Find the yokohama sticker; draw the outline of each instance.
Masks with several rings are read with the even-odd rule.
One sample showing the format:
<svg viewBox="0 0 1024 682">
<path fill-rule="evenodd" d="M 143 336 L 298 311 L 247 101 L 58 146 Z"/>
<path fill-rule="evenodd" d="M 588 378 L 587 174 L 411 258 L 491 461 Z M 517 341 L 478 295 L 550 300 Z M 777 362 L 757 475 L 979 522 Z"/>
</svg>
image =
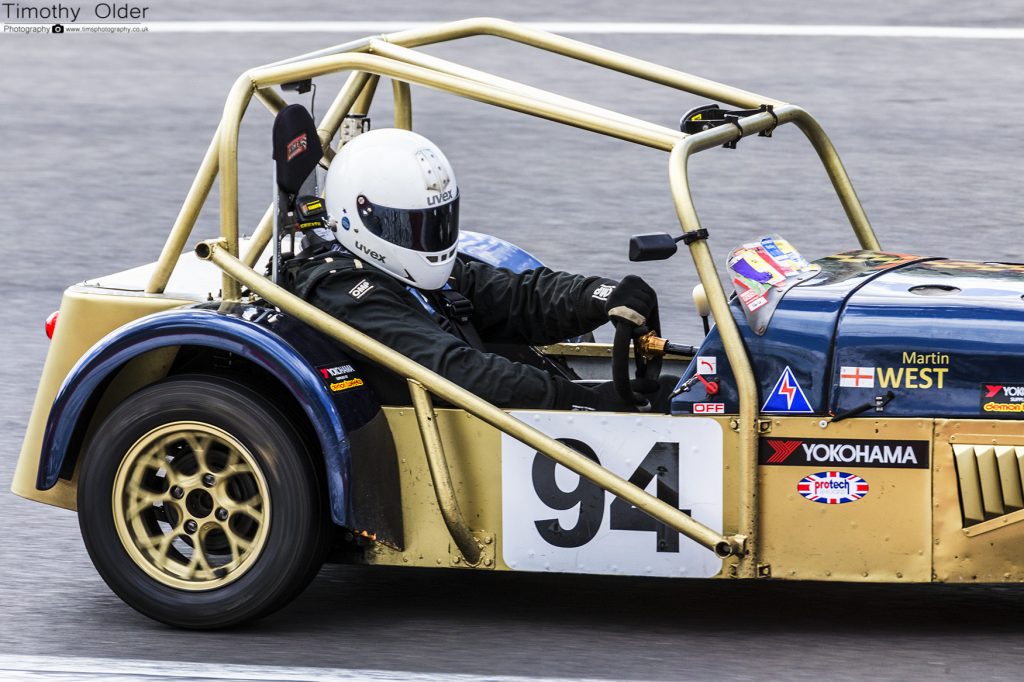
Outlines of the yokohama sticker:
<svg viewBox="0 0 1024 682">
<path fill-rule="evenodd" d="M 869 492 L 869 484 L 861 477 L 853 474 L 836 471 L 829 471 L 811 474 L 800 480 L 797 485 L 797 492 L 807 500 L 824 504 L 842 504 L 856 501 L 864 497 Z"/>
<path fill-rule="evenodd" d="M 929 464 L 929 441 L 859 440 L 807 438 L 761 438 L 759 446 L 758 462 L 762 465 L 817 466 L 825 464 L 880 468 L 927 468 Z"/>
<path fill-rule="evenodd" d="M 995 383 L 991 384 L 982 384 L 981 389 L 981 411 L 984 416 L 991 418 L 1007 418 L 1020 419 L 1024 414 L 1024 384 L 1018 383 L 1010 384 Z"/>
<path fill-rule="evenodd" d="M 321 375 L 325 385 L 331 393 L 336 393 L 353 388 L 359 387 L 364 385 L 363 380 L 356 375 L 356 370 L 349 364 L 343 364 L 341 365 L 329 365 L 318 367 L 317 370 Z"/>
</svg>

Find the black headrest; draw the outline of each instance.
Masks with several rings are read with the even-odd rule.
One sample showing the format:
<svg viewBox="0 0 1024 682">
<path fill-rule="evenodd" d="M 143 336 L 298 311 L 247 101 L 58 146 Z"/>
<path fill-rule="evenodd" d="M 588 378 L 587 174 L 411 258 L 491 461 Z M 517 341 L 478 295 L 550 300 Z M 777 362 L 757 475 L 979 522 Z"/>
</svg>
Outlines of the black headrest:
<svg viewBox="0 0 1024 682">
<path fill-rule="evenodd" d="M 276 162 L 276 176 L 279 187 L 289 194 L 295 194 L 313 171 L 321 159 L 323 151 L 313 118 L 303 106 L 298 104 L 291 104 L 282 109 L 276 116 L 273 128 L 273 157 Z"/>
</svg>

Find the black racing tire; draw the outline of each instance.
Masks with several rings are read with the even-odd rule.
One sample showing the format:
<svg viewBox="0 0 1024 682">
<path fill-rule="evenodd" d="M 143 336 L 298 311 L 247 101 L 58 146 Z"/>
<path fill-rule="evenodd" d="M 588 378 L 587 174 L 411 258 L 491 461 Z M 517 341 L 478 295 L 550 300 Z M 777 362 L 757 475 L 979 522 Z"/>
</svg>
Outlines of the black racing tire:
<svg viewBox="0 0 1024 682">
<path fill-rule="evenodd" d="M 174 626 L 192 629 L 224 628 L 264 616 L 287 604 L 307 586 L 322 565 L 331 524 L 320 470 L 287 417 L 268 400 L 240 383 L 216 376 L 190 375 L 170 378 L 141 389 L 118 405 L 97 428 L 84 451 L 78 486 L 79 523 L 86 548 L 101 577 L 118 596 L 144 615 Z"/>
</svg>

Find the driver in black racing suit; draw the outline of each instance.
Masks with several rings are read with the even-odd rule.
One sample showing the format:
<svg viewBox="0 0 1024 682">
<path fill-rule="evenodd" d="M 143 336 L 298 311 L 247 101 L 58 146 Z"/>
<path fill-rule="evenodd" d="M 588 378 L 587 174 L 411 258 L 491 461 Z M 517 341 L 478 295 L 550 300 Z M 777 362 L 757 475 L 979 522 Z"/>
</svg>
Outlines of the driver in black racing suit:
<svg viewBox="0 0 1024 682">
<path fill-rule="evenodd" d="M 400 129 L 382 129 L 362 134 L 346 144 L 334 159 L 327 176 L 325 196 L 329 213 L 336 222 L 337 239 L 327 229 L 307 236 L 305 250 L 286 265 L 286 286 L 302 298 L 477 395 L 500 407 L 629 411 L 637 409 L 621 400 L 610 382 L 590 388 L 536 366 L 517 362 L 485 350 L 485 342 L 538 345 L 553 343 L 590 332 L 611 318 L 621 317 L 641 325 L 657 309 L 657 293 L 639 277 L 628 276 L 618 283 L 608 279 L 567 274 L 542 267 L 518 273 L 477 262 L 463 262 L 457 258 L 459 192 L 453 172 L 442 152 L 425 137 Z M 410 404 L 406 379 L 363 358 L 359 365 L 367 383 L 384 404 Z M 675 382 L 667 376 L 663 381 L 633 381 L 634 390 L 651 394 L 654 410 L 667 411 L 667 396 Z"/>
</svg>

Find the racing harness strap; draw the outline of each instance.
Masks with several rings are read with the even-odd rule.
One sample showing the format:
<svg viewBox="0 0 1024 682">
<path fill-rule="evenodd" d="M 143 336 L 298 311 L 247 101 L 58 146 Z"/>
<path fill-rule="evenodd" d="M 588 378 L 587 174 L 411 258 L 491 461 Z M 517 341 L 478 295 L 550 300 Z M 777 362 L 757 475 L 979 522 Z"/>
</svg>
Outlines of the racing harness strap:
<svg viewBox="0 0 1024 682">
<path fill-rule="evenodd" d="M 424 292 L 408 285 L 407 290 L 418 300 L 427 312 L 438 324 L 442 329 L 459 337 L 478 350 L 485 350 L 484 344 L 479 334 L 472 323 L 473 305 L 471 301 L 460 293 L 452 289 L 446 284 L 443 289 L 432 292 Z"/>
</svg>

